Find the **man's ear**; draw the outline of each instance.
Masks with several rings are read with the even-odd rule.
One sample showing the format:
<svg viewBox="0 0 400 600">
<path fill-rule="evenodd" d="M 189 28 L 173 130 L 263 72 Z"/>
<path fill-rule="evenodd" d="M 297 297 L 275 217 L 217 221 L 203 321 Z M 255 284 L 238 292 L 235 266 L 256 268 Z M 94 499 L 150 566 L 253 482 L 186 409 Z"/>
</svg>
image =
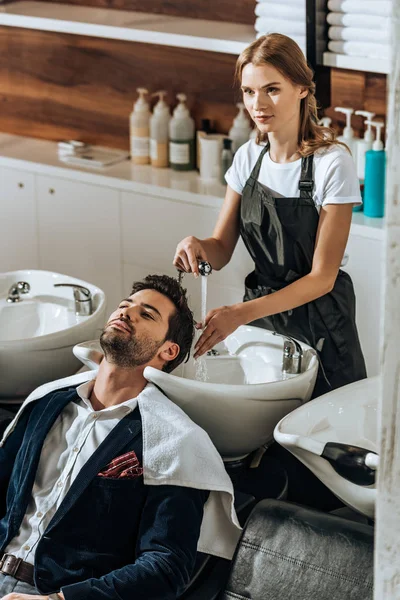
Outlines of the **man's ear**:
<svg viewBox="0 0 400 600">
<path fill-rule="evenodd" d="M 159 356 L 162 360 L 166 362 L 170 362 L 175 359 L 178 355 L 180 351 L 180 346 L 176 343 L 167 341 L 164 345 L 164 347 L 159 354 Z"/>
</svg>

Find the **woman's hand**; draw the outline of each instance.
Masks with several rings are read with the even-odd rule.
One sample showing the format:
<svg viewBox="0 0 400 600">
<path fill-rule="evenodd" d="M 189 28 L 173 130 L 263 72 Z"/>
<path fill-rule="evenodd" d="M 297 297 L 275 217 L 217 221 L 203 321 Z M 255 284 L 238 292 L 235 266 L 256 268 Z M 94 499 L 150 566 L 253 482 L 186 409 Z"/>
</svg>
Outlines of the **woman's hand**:
<svg viewBox="0 0 400 600">
<path fill-rule="evenodd" d="M 196 359 L 211 349 L 218 343 L 222 341 L 240 326 L 245 323 L 243 312 L 243 304 L 227 306 L 220 307 L 212 310 L 207 313 L 204 323 L 196 323 L 196 329 L 203 329 L 202 334 L 195 345 L 195 351 L 194 358 Z"/>
<path fill-rule="evenodd" d="M 188 273 L 192 272 L 197 279 L 199 275 L 198 265 L 200 261 L 208 261 L 207 256 L 200 239 L 193 236 L 185 237 L 178 245 L 174 257 L 173 263 L 178 270 Z"/>
</svg>

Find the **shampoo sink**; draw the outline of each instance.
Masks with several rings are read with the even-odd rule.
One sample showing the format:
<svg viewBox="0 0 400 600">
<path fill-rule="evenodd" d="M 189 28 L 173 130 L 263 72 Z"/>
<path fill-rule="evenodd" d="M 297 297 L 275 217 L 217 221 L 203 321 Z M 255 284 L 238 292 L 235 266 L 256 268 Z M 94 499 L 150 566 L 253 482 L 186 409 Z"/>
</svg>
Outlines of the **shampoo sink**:
<svg viewBox="0 0 400 600">
<path fill-rule="evenodd" d="M 318 365 L 315 350 L 302 343 L 303 353 L 302 373 L 294 375 L 282 374 L 283 340 L 264 329 L 251 326 L 241 326 L 216 347 L 218 354 L 204 357 L 208 377 L 207 381 L 196 381 L 196 364 L 191 358 L 187 364 L 180 365 L 171 375 L 148 366 L 144 372 L 146 378 L 161 388 L 168 397 L 179 406 L 198 424 L 207 431 L 223 458 L 228 460 L 240 458 L 272 440 L 274 426 L 285 415 L 310 399 L 316 380 Z M 74 354 L 90 368 L 95 368 L 101 358 L 99 342 L 88 342 L 74 347 Z"/>
<path fill-rule="evenodd" d="M 377 453 L 377 402 L 379 390 L 379 377 L 373 377 L 356 382 L 332 391 L 297 409 L 282 419 L 275 428 L 274 435 L 276 441 L 286 448 L 303 463 L 335 494 L 347 505 L 370 518 L 374 517 L 376 495 L 375 472 L 379 465 L 379 457 Z"/>
<path fill-rule="evenodd" d="M 79 369 L 79 363 L 70 351 L 75 344 L 99 333 L 104 325 L 105 315 L 105 293 L 95 286 L 75 278 L 51 272 L 36 270 L 22 270 L 0 274 L 0 398 L 2 402 L 10 401 L 21 402 L 33 389 L 44 383 L 73 374 Z M 92 314 L 85 316 L 77 316 L 72 285 L 81 285 L 90 293 L 93 309 Z M 59 283 L 68 284 L 68 287 L 56 287 Z M 27 285 L 18 287 L 16 282 Z"/>
</svg>

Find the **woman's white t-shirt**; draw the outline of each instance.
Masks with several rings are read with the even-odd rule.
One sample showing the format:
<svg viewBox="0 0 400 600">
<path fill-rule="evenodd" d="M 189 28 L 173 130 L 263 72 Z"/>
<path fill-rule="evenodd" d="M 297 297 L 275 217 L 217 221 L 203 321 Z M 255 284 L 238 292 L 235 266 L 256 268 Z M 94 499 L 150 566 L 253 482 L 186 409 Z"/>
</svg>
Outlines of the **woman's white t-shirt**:
<svg viewBox="0 0 400 600">
<path fill-rule="evenodd" d="M 345 204 L 349 203 L 362 204 L 359 184 L 355 164 L 352 157 L 346 149 L 337 145 L 315 151 L 313 165 L 313 177 L 314 181 L 313 198 L 317 209 L 326 204 Z M 299 184 L 301 171 L 301 159 L 288 163 L 276 163 L 272 161 L 268 151 L 262 160 L 258 181 L 275 197 L 284 197 L 291 198 L 300 196 Z M 236 153 L 232 165 L 225 175 L 225 179 L 230 187 L 239 194 L 242 194 L 243 189 L 251 173 L 264 146 L 256 144 L 255 140 L 251 140 L 239 148 Z"/>
</svg>

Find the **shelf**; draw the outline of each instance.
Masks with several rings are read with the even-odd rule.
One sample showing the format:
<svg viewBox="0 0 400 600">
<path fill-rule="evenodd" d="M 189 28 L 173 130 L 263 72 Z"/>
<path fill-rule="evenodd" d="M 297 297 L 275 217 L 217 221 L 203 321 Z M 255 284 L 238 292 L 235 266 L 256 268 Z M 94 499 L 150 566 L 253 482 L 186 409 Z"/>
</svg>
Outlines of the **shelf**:
<svg viewBox="0 0 400 600">
<path fill-rule="evenodd" d="M 202 20 L 103 8 L 84 7 L 36 1 L 23 0 L 0 7 L 0 26 L 18 27 L 46 31 L 162 45 L 231 54 L 237 55 L 250 43 L 255 39 L 255 32 L 253 27 L 249 25 Z"/>
<path fill-rule="evenodd" d="M 323 52 L 323 65 L 326 66 L 344 69 L 355 70 L 374 73 L 389 74 L 391 69 L 390 60 L 384 59 L 365 57 L 361 57 L 338 54 L 330 52 Z"/>
<path fill-rule="evenodd" d="M 92 169 L 70 165 L 59 160 L 57 152 L 57 144 L 53 142 L 8 134 L 0 133 L 0 168 L 10 168 L 72 180 L 126 191 L 137 192 L 144 196 L 151 196 L 167 198 L 175 201 L 200 205 L 216 209 L 221 207 L 225 193 L 226 187 L 218 182 L 204 182 L 197 172 L 176 172 L 170 169 L 157 169 L 150 166 L 135 166 L 129 160 L 101 169 Z M 362 212 L 353 213 L 351 230 L 352 234 L 369 238 L 383 240 L 385 223 L 383 219 L 366 218 Z"/>
<path fill-rule="evenodd" d="M 129 160 L 104 168 L 95 169 L 72 165 L 58 159 L 57 143 L 49 141 L 8 134 L 0 133 L 0 168 L 12 168 L 33 173 L 63 178 L 125 191 L 136 192 L 144 196 L 157 196 L 181 202 L 219 208 L 222 204 L 225 193 L 226 187 L 217 181 L 203 181 L 197 171 L 185 172 L 179 172 L 168 169 L 160 169 L 154 168 L 149 165 L 139 166 L 135 165 Z"/>
</svg>

